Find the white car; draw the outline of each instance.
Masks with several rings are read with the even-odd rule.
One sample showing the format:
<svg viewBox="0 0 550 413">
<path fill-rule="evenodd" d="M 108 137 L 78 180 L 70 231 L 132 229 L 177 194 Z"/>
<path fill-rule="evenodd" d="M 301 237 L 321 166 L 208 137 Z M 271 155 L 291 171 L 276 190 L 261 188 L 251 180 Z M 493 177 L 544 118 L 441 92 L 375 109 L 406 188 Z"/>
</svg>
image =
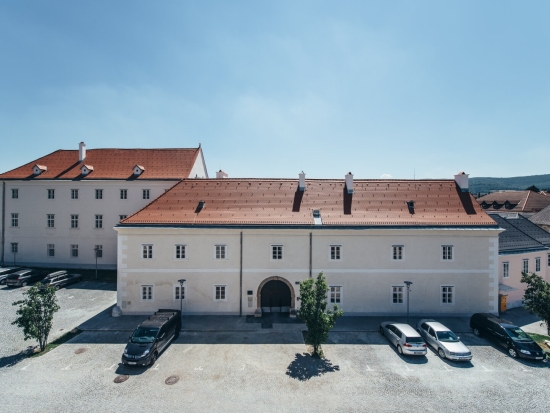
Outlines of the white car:
<svg viewBox="0 0 550 413">
<path fill-rule="evenodd" d="M 388 322 L 382 322 L 380 328 L 380 333 L 388 339 L 391 343 L 395 345 L 399 354 L 404 355 L 415 355 L 422 356 L 426 355 L 427 351 L 426 343 L 424 341 L 414 328 L 407 324 Z"/>
<path fill-rule="evenodd" d="M 453 332 L 442 324 L 432 319 L 421 319 L 417 325 L 417 330 L 427 343 L 434 348 L 442 359 L 447 359 L 457 361 L 470 361 L 472 358 L 472 353 L 460 340 Z"/>
</svg>

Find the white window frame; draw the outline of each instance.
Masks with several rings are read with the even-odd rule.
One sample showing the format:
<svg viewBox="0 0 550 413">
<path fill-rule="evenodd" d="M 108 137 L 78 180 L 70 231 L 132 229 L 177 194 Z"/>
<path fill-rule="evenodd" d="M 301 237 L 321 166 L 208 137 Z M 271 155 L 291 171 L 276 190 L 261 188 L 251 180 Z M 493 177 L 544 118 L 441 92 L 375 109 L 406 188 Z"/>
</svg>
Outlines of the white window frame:
<svg viewBox="0 0 550 413">
<path fill-rule="evenodd" d="M 541 270 L 541 257 L 536 257 L 535 260 L 535 272 L 540 272 Z"/>
<path fill-rule="evenodd" d="M 455 253 L 454 246 L 452 245 L 441 245 L 441 253 L 440 257 L 442 262 L 453 262 L 455 258 Z M 451 258 L 444 258 L 449 255 L 445 253 L 446 249 L 446 248 L 450 248 L 450 252 Z"/>
<path fill-rule="evenodd" d="M 213 290 L 213 300 L 216 302 L 226 302 L 227 300 L 227 285 L 223 284 L 215 284 Z M 216 297 L 217 293 L 217 287 L 223 287 L 223 292 L 224 298 L 217 299 Z"/>
<path fill-rule="evenodd" d="M 404 253 L 405 253 L 404 249 L 404 245 L 392 245 L 392 261 L 404 261 Z"/>
<path fill-rule="evenodd" d="M 148 284 L 141 284 L 140 287 L 140 301 L 143 302 L 154 302 L 154 285 Z M 144 297 L 145 294 L 145 299 Z"/>
<path fill-rule="evenodd" d="M 522 260 L 522 271 L 526 273 L 528 273 L 529 269 L 529 259 L 527 258 Z"/>
<path fill-rule="evenodd" d="M 271 249 L 271 253 L 270 260 L 273 261 L 279 262 L 284 260 L 284 245 L 282 244 L 272 244 L 270 245 Z"/>
<path fill-rule="evenodd" d="M 177 284 L 173 284 L 173 301 L 175 302 L 179 302 L 180 300 L 179 295 L 178 297 L 180 286 L 180 285 L 178 282 Z M 183 285 L 182 287 L 183 295 L 183 299 L 180 301 L 186 302 L 187 300 L 187 289 L 186 285 Z"/>
<path fill-rule="evenodd" d="M 70 247 L 70 257 L 73 258 L 78 258 L 79 256 L 79 251 L 78 244 L 71 244 Z M 76 250 L 76 255 L 74 254 L 75 252 Z"/>
<path fill-rule="evenodd" d="M 147 199 L 146 200 L 150 199 L 150 189 L 143 189 L 142 191 L 142 195 L 143 199 Z"/>
<path fill-rule="evenodd" d="M 227 244 L 216 244 L 214 247 L 214 259 L 217 260 L 227 260 Z M 221 252 L 223 249 L 223 257 L 221 257 Z M 218 248 L 220 249 L 218 252 Z M 218 256 L 219 254 L 219 258 Z"/>
<path fill-rule="evenodd" d="M 103 215 L 101 214 L 95 214 L 95 229 L 102 229 L 103 227 Z"/>
<path fill-rule="evenodd" d="M 187 249 L 187 244 L 175 244 L 174 247 L 174 260 L 180 261 L 189 259 L 188 258 Z M 183 248 L 183 259 L 181 256 L 181 248 Z M 179 255 L 180 253 L 180 257 L 178 257 L 178 246 L 180 248 Z"/>
<path fill-rule="evenodd" d="M 341 285 L 329 285 L 328 298 L 328 304 L 332 304 L 331 305 L 335 304 L 341 306 L 343 305 L 343 286 Z M 339 302 L 333 301 L 335 302 L 332 302 L 333 296 L 336 301 L 336 294 L 339 294 Z M 340 289 L 337 291 L 333 291 L 333 287 L 334 288 Z"/>
<path fill-rule="evenodd" d="M 55 257 L 55 244 L 47 244 L 47 257 Z"/>
<path fill-rule="evenodd" d="M 11 213 L 11 227 L 19 227 L 19 213 Z"/>
<path fill-rule="evenodd" d="M 70 228 L 73 229 L 78 229 L 79 227 L 79 215 L 77 214 L 71 214 L 70 217 L 71 217 L 70 224 Z"/>
<path fill-rule="evenodd" d="M 103 258 L 103 250 L 102 245 L 95 245 L 94 251 L 95 255 L 94 258 L 96 258 L 97 256 L 98 259 Z"/>
<path fill-rule="evenodd" d="M 13 188 L 11 189 L 12 193 L 12 199 L 17 199 L 19 198 L 18 193 L 18 188 Z"/>
<path fill-rule="evenodd" d="M 99 200 L 103 199 L 103 189 L 95 189 L 95 199 L 99 199 Z"/>
<path fill-rule="evenodd" d="M 74 199 L 79 199 L 79 190 L 77 189 L 71 189 L 71 199 L 76 200 Z"/>
<path fill-rule="evenodd" d="M 153 260 L 154 258 L 154 244 L 148 243 L 150 244 L 141 244 L 141 259 L 144 260 Z"/>
<path fill-rule="evenodd" d="M 125 200 L 127 199 L 128 190 L 126 189 L 120 189 L 120 199 Z"/>
<path fill-rule="evenodd" d="M 440 304 L 444 306 L 450 306 L 455 304 L 456 300 L 456 294 L 455 285 L 441 285 L 440 288 Z M 447 301 L 448 299 L 449 293 L 451 296 L 451 302 L 444 302 L 444 296 L 447 295 Z M 453 290 L 449 291 L 444 291 L 444 288 L 450 288 Z"/>
<path fill-rule="evenodd" d="M 390 288 L 390 300 L 392 305 L 404 305 L 405 303 L 405 286 L 403 285 L 392 285 Z M 394 294 L 398 294 L 398 297 L 401 296 L 401 302 L 394 302 Z M 401 290 L 396 292 L 395 293 L 394 288 L 398 288 Z"/>
<path fill-rule="evenodd" d="M 502 263 L 502 278 L 505 279 L 509 278 L 509 261 L 506 261 Z"/>
<path fill-rule="evenodd" d="M 47 214 L 47 228 L 55 228 L 55 214 Z"/>
<path fill-rule="evenodd" d="M 340 244 L 333 244 L 329 246 L 329 261 L 342 261 L 342 245 Z M 334 255 L 333 253 L 334 250 Z"/>
<path fill-rule="evenodd" d="M 47 199 L 55 199 L 55 189 L 47 189 Z"/>
</svg>

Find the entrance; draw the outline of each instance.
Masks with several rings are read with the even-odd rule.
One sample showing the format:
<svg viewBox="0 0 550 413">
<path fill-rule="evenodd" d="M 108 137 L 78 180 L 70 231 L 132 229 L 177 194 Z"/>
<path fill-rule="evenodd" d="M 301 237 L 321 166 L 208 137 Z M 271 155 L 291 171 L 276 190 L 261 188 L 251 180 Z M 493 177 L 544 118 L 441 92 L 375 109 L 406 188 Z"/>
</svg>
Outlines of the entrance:
<svg viewBox="0 0 550 413">
<path fill-rule="evenodd" d="M 261 304 L 262 312 L 289 312 L 291 307 L 291 292 L 289 287 L 285 282 L 278 280 L 271 280 L 264 284 L 261 290 Z"/>
</svg>

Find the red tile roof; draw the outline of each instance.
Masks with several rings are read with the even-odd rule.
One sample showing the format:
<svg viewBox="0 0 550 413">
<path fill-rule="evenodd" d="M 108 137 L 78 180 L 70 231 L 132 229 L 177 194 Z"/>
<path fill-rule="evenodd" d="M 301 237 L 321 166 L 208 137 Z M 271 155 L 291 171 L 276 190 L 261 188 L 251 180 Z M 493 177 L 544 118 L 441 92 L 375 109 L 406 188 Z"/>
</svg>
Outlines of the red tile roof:
<svg viewBox="0 0 550 413">
<path fill-rule="evenodd" d="M 86 156 L 83 162 L 79 162 L 79 150 L 59 150 L 0 175 L 0 179 L 30 179 L 34 180 L 47 179 L 81 179 L 85 180 L 104 179 L 177 179 L 188 178 L 196 159 L 201 149 L 197 148 L 185 149 L 87 149 Z M 33 176 L 32 167 L 37 164 L 47 167 L 46 171 L 37 176 Z M 133 177 L 133 169 L 136 164 L 141 165 L 145 170 L 141 175 Z M 81 168 L 84 164 L 94 168 L 87 176 L 81 175 Z"/>
<path fill-rule="evenodd" d="M 297 192 L 298 180 L 269 179 L 205 179 L 201 180 L 183 180 L 146 207 L 124 220 L 121 224 L 190 225 L 313 225 L 313 210 L 320 210 L 323 225 L 370 226 L 402 225 L 411 226 L 463 226 L 496 225 L 495 221 L 488 216 L 469 193 L 461 191 L 453 180 L 429 180 L 417 181 L 389 180 L 354 180 L 354 194 L 348 194 L 343 180 L 307 180 L 306 192 Z M 407 203 L 410 199 L 414 201 L 414 213 L 411 214 Z M 204 209 L 198 211 L 198 201 L 205 201 Z"/>
<path fill-rule="evenodd" d="M 503 212 L 507 211 L 516 212 L 538 212 L 540 211 L 550 204 L 550 197 L 528 190 L 522 191 L 507 191 L 491 193 L 477 199 L 477 202 L 482 205 L 483 209 L 489 211 L 496 211 Z"/>
</svg>

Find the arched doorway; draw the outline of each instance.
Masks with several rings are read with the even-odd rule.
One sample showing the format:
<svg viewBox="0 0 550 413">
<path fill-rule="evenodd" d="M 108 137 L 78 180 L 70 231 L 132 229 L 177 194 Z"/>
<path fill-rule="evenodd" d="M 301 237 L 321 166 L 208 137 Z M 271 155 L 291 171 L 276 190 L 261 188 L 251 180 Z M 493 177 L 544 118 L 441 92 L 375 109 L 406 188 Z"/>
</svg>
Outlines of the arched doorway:
<svg viewBox="0 0 550 413">
<path fill-rule="evenodd" d="M 264 280 L 258 288 L 258 307 L 261 308 L 263 313 L 270 312 L 289 312 L 291 308 L 294 308 L 295 295 L 291 284 L 283 278 L 279 277 L 271 277 L 271 278 Z"/>
</svg>

